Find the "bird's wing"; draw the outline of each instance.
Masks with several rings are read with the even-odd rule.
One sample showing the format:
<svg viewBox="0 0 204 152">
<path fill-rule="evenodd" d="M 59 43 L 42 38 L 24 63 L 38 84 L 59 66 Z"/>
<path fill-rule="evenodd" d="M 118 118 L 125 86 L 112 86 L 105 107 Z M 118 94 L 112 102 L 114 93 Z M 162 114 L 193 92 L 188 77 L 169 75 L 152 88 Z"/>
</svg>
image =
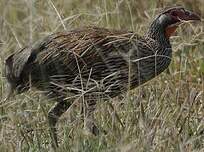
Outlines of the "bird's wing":
<svg viewBox="0 0 204 152">
<path fill-rule="evenodd" d="M 134 33 L 128 32 L 114 31 L 102 28 L 91 27 L 87 27 L 82 29 L 61 33 L 54 34 L 48 37 L 38 44 L 33 47 L 32 55 L 36 56 L 36 61 L 42 65 L 50 66 L 53 65 L 59 66 L 59 65 L 63 66 L 64 70 L 68 68 L 72 70 L 76 68 L 74 68 L 77 64 L 85 66 L 88 65 L 93 64 L 98 61 L 106 59 L 109 55 L 114 54 L 112 55 L 118 54 L 119 50 L 123 53 L 128 50 L 128 47 L 130 47 L 131 39 L 135 38 Z"/>
</svg>

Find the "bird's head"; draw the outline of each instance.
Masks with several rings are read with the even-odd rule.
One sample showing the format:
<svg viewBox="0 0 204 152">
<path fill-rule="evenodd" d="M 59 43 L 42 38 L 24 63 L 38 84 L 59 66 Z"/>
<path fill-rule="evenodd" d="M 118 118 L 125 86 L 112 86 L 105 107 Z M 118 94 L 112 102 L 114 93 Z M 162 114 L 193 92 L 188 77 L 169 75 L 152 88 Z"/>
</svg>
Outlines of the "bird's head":
<svg viewBox="0 0 204 152">
<path fill-rule="evenodd" d="M 182 7 L 173 7 L 166 10 L 159 14 L 157 19 L 160 25 L 164 28 L 165 32 L 165 36 L 168 38 L 173 34 L 178 26 L 179 25 L 184 22 L 189 21 L 201 20 L 199 16 L 197 14 Z"/>
<path fill-rule="evenodd" d="M 172 7 L 168 9 L 166 9 L 159 14 L 152 23 L 147 33 L 147 37 L 160 41 L 160 43 L 164 44 L 164 46 L 166 42 L 169 43 L 168 40 L 170 36 L 174 33 L 179 25 L 184 22 L 192 21 L 201 20 L 201 19 L 197 14 L 182 7 Z"/>
</svg>

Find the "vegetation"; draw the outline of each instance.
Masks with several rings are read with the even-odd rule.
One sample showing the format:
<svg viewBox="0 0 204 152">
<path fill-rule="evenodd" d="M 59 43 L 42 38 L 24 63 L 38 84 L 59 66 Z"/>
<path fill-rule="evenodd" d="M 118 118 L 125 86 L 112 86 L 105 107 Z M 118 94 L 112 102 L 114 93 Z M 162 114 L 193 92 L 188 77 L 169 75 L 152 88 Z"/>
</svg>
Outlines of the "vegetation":
<svg viewBox="0 0 204 152">
<path fill-rule="evenodd" d="M 200 24 L 193 25 L 189 23 L 178 28 L 176 35 L 172 37 L 172 43 L 174 52 L 172 62 L 168 70 L 150 82 L 117 98 L 111 100 L 114 110 L 111 107 L 109 103 L 99 101 L 95 116 L 97 125 L 107 133 L 96 137 L 85 133 L 83 129 L 83 122 L 78 105 L 73 106 L 60 120 L 58 124 L 58 131 L 60 142 L 59 152 L 67 151 L 94 152 L 108 151 L 113 152 L 133 152 L 148 151 L 165 152 L 180 151 L 191 152 L 204 151 L 204 51 L 204 41 L 203 20 Z M 38 0 L 1 0 L 0 5 L 0 93 L 0 152 L 25 151 L 42 152 L 51 150 L 51 140 L 48 127 L 47 118 L 47 112 L 54 102 L 41 95 L 38 90 L 33 89 L 26 93 L 12 97 L 9 101 L 3 102 L 6 93 L 5 86 L 5 79 L 3 75 L 3 64 L 5 59 L 10 53 L 23 47 L 31 44 L 43 37 L 54 32 L 66 30 L 88 25 L 94 25 L 102 27 L 135 31 L 140 34 L 144 34 L 149 24 L 158 12 L 164 7 L 179 4 L 197 12 L 204 17 L 204 0 L 157 0 L 153 1 L 147 0 L 49 0 L 42 1 Z"/>
</svg>

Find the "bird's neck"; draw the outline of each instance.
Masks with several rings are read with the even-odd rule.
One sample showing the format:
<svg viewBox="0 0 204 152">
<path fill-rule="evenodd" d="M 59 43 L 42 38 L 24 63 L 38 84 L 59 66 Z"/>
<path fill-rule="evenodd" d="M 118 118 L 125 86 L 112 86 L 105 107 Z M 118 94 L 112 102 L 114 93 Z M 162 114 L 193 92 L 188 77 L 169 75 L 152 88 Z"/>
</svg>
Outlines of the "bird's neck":
<svg viewBox="0 0 204 152">
<path fill-rule="evenodd" d="M 171 47 L 169 39 L 169 37 L 166 37 L 165 32 L 165 27 L 161 26 L 157 21 L 156 19 L 150 26 L 148 31 L 145 36 L 154 40 L 158 42 L 161 46 L 165 48 L 167 47 Z"/>
</svg>

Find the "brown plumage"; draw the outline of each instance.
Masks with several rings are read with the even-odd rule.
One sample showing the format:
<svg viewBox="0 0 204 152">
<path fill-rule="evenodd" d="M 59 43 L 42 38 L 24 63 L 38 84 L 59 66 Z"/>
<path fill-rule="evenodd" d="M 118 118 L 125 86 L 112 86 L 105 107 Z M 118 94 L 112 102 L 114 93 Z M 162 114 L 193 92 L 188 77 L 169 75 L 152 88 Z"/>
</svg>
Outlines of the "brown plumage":
<svg viewBox="0 0 204 152">
<path fill-rule="evenodd" d="M 112 30 L 95 27 L 86 27 L 79 29 L 50 35 L 32 46 L 26 47 L 14 53 L 6 59 L 6 76 L 11 88 L 11 93 L 13 89 L 18 93 L 26 91 L 31 86 L 43 91 L 48 98 L 54 98 L 57 102 L 55 106 L 49 112 L 48 117 L 52 132 L 52 136 L 54 140 L 53 145 L 57 147 L 57 138 L 55 126 L 59 117 L 64 113 L 75 100 L 83 96 L 85 101 L 86 127 L 96 135 L 98 131 L 92 120 L 95 102 L 100 98 L 106 100 L 117 96 L 144 83 L 153 78 L 165 70 L 170 63 L 172 51 L 169 39 L 171 33 L 168 26 L 177 26 L 182 21 L 179 19 L 188 20 L 199 20 L 199 16 L 180 7 L 176 7 L 164 11 L 158 15 L 151 25 L 146 35 L 142 37 L 132 32 Z"/>
</svg>

